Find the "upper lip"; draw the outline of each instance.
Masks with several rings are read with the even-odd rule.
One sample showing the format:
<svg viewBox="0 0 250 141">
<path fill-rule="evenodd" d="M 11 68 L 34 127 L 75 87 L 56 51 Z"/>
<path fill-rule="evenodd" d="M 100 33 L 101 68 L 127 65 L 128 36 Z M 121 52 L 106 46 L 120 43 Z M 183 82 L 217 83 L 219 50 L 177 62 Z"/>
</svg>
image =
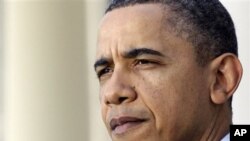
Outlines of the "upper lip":
<svg viewBox="0 0 250 141">
<path fill-rule="evenodd" d="M 131 117 L 125 116 L 127 117 L 123 116 L 125 117 L 113 118 L 110 122 L 110 126 L 113 131 L 117 126 L 119 126 L 125 124 L 129 122 L 142 122 L 146 120 L 147 119 L 143 119 L 135 117 Z"/>
</svg>

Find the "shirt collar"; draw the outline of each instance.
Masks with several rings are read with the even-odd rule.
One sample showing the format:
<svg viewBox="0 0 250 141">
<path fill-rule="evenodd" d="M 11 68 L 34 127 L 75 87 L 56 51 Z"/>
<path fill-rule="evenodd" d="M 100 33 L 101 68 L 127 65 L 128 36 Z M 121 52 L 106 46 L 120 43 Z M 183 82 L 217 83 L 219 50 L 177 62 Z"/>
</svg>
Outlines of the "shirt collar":
<svg viewBox="0 0 250 141">
<path fill-rule="evenodd" d="M 229 133 L 225 136 L 224 137 L 221 141 L 229 141 L 229 137 L 230 137 Z"/>
</svg>

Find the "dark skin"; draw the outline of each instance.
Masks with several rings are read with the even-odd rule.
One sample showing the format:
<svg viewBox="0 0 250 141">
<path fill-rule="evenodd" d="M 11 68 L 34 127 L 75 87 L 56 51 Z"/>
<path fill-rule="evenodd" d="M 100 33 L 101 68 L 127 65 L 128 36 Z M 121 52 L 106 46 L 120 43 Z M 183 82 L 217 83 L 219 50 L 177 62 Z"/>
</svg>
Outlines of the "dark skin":
<svg viewBox="0 0 250 141">
<path fill-rule="evenodd" d="M 152 141 L 182 141 L 188 139 L 194 141 L 216 141 L 221 139 L 228 131 L 228 127 L 231 122 L 231 113 L 228 105 L 228 101 L 239 84 L 242 74 L 242 68 L 238 59 L 235 55 L 228 53 L 222 55 L 216 58 L 203 68 L 196 61 L 194 50 L 192 44 L 184 39 L 176 36 L 163 28 L 162 19 L 166 17 L 160 4 L 141 4 L 133 6 L 117 9 L 107 13 L 103 18 L 100 27 L 98 39 L 98 45 L 96 58 L 95 69 L 100 81 L 100 98 L 102 109 L 102 116 L 105 124 L 113 141 L 133 141 L 137 140 Z"/>
</svg>

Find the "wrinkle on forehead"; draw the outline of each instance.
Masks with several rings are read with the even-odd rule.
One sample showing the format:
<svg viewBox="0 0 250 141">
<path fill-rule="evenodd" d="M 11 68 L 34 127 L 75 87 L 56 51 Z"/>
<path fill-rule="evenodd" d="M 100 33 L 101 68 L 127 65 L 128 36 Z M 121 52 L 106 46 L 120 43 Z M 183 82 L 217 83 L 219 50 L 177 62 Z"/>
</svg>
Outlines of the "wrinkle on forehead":
<svg viewBox="0 0 250 141">
<path fill-rule="evenodd" d="M 142 4 L 138 5 L 130 6 L 126 7 L 117 9 L 107 13 L 102 20 L 99 32 L 97 50 L 97 57 L 99 58 L 105 56 L 111 56 L 111 49 L 107 48 L 117 48 L 116 50 L 120 52 L 124 52 L 134 46 L 145 41 L 153 40 L 151 38 L 160 38 L 160 33 L 162 26 L 162 22 L 163 14 L 161 4 Z M 125 46 L 127 47 L 120 47 Z"/>
</svg>

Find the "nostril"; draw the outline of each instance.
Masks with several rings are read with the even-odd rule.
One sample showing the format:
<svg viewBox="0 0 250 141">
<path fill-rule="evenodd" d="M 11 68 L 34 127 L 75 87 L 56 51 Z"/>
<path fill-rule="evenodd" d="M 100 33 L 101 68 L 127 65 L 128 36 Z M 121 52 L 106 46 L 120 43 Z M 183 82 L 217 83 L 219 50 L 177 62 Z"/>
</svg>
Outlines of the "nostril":
<svg viewBox="0 0 250 141">
<path fill-rule="evenodd" d="M 104 102 L 108 105 L 111 103 L 108 101 Z"/>
<path fill-rule="evenodd" d="M 127 99 L 127 97 L 119 97 L 119 103 L 121 103 Z"/>
<path fill-rule="evenodd" d="M 112 104 L 119 104 L 123 103 L 127 98 L 128 100 L 128 97 L 119 97 L 117 100 L 113 101 L 108 101 L 108 100 L 105 102 L 107 105 Z"/>
</svg>

